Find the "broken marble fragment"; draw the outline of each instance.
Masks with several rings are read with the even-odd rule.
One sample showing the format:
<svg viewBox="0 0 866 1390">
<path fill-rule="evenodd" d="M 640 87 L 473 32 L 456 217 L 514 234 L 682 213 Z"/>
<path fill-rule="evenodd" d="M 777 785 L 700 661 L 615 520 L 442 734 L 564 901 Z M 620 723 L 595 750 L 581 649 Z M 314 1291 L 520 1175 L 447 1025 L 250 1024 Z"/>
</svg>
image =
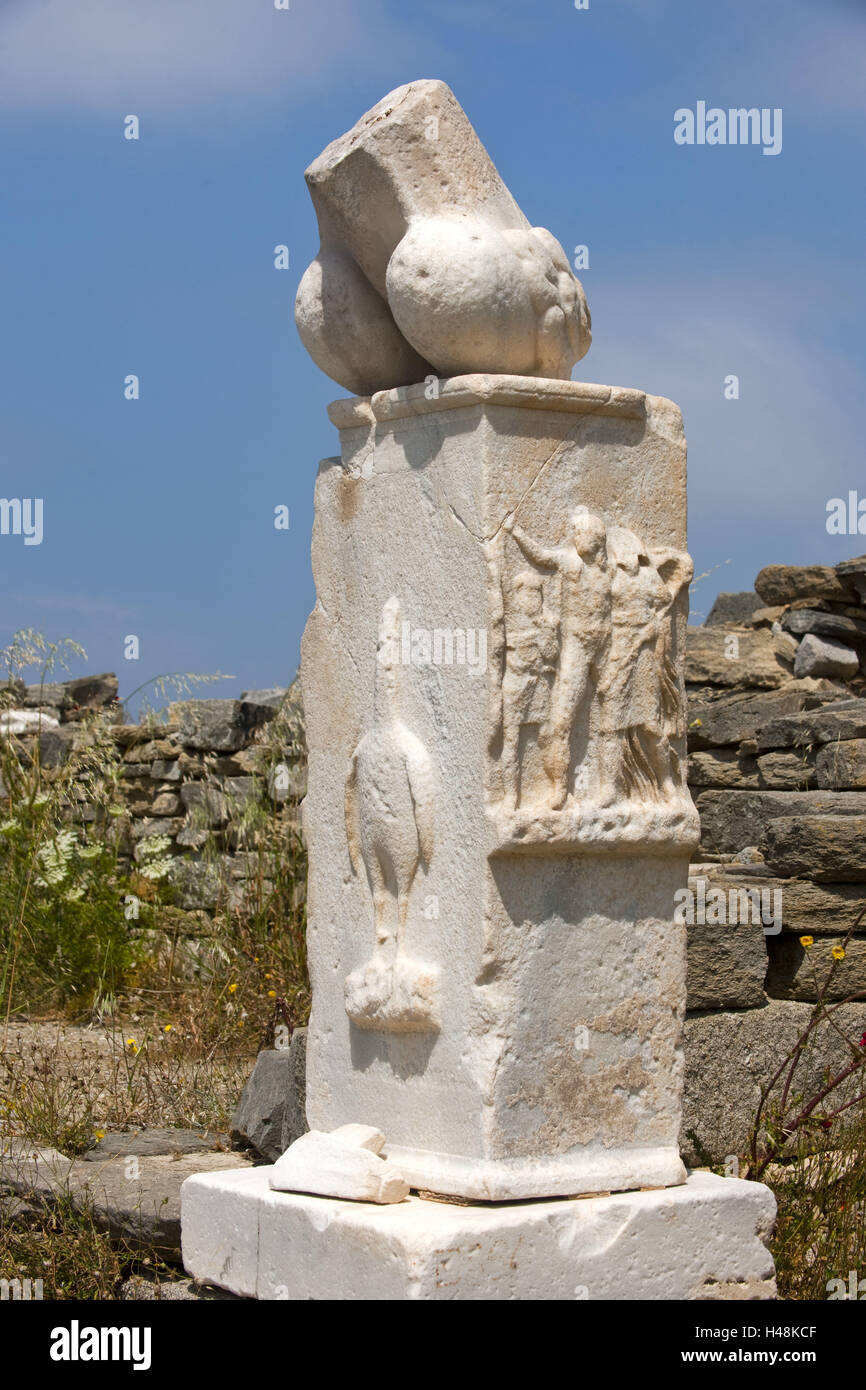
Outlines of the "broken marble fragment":
<svg viewBox="0 0 866 1390">
<path fill-rule="evenodd" d="M 341 1126 L 330 1133 L 310 1131 L 294 1142 L 274 1165 L 269 1177 L 270 1188 L 277 1191 L 310 1193 L 329 1197 L 386 1204 L 403 1201 L 408 1195 L 409 1187 L 399 1170 L 380 1156 L 386 1137 L 373 1127 L 352 1123 Z"/>
</svg>

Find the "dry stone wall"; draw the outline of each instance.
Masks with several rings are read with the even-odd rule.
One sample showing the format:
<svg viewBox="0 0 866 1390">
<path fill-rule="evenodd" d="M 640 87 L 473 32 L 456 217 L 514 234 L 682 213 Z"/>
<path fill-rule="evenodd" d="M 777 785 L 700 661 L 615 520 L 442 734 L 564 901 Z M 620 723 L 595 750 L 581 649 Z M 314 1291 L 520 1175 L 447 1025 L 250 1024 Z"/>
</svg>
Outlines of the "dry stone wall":
<svg viewBox="0 0 866 1390">
<path fill-rule="evenodd" d="M 30 748 L 38 741 L 40 762 L 49 781 L 96 737 L 84 716 L 99 709 L 118 718 L 106 731 L 119 767 L 115 798 L 128 814 L 118 818 L 115 827 L 122 858 L 146 870 L 158 863 L 179 908 L 212 910 L 241 892 L 244 881 L 262 873 L 261 855 L 251 852 L 250 824 L 257 813 L 277 816 L 299 830 L 298 805 L 306 786 L 302 714 L 297 686 L 245 692 L 237 699 L 189 699 L 169 705 L 167 722 L 122 723 L 116 676 L 107 674 L 50 685 L 13 687 L 14 707 L 0 716 L 0 729 Z M 91 796 L 91 769 L 85 764 L 71 794 L 70 820 L 87 825 L 103 813 Z"/>
<path fill-rule="evenodd" d="M 758 574 L 754 593 L 721 594 L 703 626 L 689 629 L 686 674 L 689 712 L 689 784 L 701 816 L 702 840 L 690 873 L 690 899 L 684 905 L 689 951 L 684 1149 L 696 1157 L 696 1149 L 720 1158 L 742 1150 L 761 1087 L 803 1031 L 837 948 L 866 903 L 866 556 L 832 567 L 770 565 Z M 836 966 L 826 998 L 841 1001 L 866 992 L 866 916 Z M 798 1089 L 816 1088 L 825 1069 L 843 1058 L 839 1035 L 823 1024 L 798 1079 Z M 846 1003 L 834 1019 L 848 1038 L 860 1037 L 866 1024 L 866 1003 Z"/>
</svg>

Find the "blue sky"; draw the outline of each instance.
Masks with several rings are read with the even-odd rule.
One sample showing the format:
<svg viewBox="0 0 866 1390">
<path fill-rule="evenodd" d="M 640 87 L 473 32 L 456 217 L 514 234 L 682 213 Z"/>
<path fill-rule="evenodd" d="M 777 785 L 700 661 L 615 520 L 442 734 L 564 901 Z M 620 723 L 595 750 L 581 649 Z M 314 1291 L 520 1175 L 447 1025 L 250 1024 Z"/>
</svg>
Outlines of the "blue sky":
<svg viewBox="0 0 866 1390">
<path fill-rule="evenodd" d="M 425 5 L 387 0 L 291 0 L 289 12 L 259 0 L 0 0 L 0 438 L 3 496 L 44 498 L 44 542 L 0 535 L 1 645 L 21 626 L 80 641 L 89 653 L 88 670 L 117 670 L 122 694 L 162 671 L 232 672 L 217 694 L 289 681 L 297 667 L 300 634 L 314 598 L 308 557 L 317 460 L 338 450 L 324 406 L 344 393 L 308 360 L 292 324 L 296 284 L 317 249 L 315 220 L 302 177 L 307 163 L 390 89 L 416 77 L 437 77 L 449 82 L 530 221 L 549 227 L 567 249 L 588 244 L 591 266 L 580 272 L 593 313 L 594 345 L 574 376 L 667 394 L 683 408 L 690 449 L 690 545 L 699 575 L 692 608 L 706 613 L 717 590 L 748 588 L 764 563 L 832 562 L 866 550 L 864 537 L 827 535 L 827 499 L 865 488 L 863 281 L 866 7 L 861 0 L 727 0 L 723 7 L 686 0 L 594 0 L 581 12 L 568 0 L 442 0 Z M 674 111 L 704 99 L 709 105 L 783 108 L 783 152 L 767 158 L 758 147 L 685 147 L 674 144 Z M 273 247 L 290 246 L 290 270 L 274 270 Z M 141 399 L 124 400 L 126 374 L 140 376 Z M 273 529 L 273 508 L 290 507 L 290 530 Z M 122 138 L 126 115 L 140 117 L 140 140 Z M 740 400 L 724 399 L 724 377 L 739 375 Z M 123 659 L 126 635 L 140 637 L 139 661 Z"/>
</svg>

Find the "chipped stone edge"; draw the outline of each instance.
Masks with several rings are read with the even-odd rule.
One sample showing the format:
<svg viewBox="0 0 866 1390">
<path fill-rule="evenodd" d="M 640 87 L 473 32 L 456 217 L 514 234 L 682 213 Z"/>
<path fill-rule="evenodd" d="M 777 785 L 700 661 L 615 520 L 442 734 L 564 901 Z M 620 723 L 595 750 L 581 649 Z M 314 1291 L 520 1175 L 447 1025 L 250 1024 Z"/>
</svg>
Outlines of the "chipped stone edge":
<svg viewBox="0 0 866 1390">
<path fill-rule="evenodd" d="M 438 393 L 430 398 L 425 382 L 378 392 L 369 397 L 340 398 L 328 406 L 329 419 L 340 430 L 364 427 L 405 418 L 472 406 L 514 406 L 579 414 L 594 414 L 643 420 L 658 406 L 663 415 L 664 398 L 653 397 L 638 389 L 548 378 L 475 373 L 438 379 Z"/>
</svg>

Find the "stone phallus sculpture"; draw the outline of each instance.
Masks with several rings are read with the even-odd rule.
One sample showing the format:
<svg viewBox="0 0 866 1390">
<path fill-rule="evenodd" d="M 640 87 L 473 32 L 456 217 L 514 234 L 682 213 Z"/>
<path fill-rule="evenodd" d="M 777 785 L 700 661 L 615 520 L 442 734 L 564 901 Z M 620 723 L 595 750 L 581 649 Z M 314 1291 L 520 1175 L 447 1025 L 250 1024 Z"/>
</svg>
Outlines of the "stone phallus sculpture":
<svg viewBox="0 0 866 1390">
<path fill-rule="evenodd" d="M 312 553 L 317 599 L 301 644 L 309 775 L 303 815 L 308 854 L 308 941 L 313 1003 L 308 1032 L 306 1110 L 310 1130 L 270 1168 L 193 1176 L 183 1186 L 183 1249 L 187 1270 L 240 1294 L 265 1299 L 683 1299 L 773 1297 L 773 1262 L 762 1240 L 775 1214 L 773 1195 L 761 1184 L 685 1171 L 680 1152 L 687 929 L 674 910 L 700 830 L 685 778 L 686 727 L 683 664 L 691 562 L 686 549 L 686 443 L 678 407 L 639 390 L 569 381 L 570 368 L 590 344 L 584 295 L 551 233 L 528 226 L 447 86 L 416 81 L 390 94 L 314 162 L 306 176 L 319 218 L 322 248 L 298 290 L 297 326 L 316 363 L 358 396 L 330 405 L 341 451 L 318 468 Z M 470 630 L 486 636 L 482 684 L 456 641 Z"/>
<path fill-rule="evenodd" d="M 361 396 L 423 380 L 429 374 L 450 375 L 479 372 L 565 379 L 591 346 L 590 317 L 583 289 L 558 241 L 546 229 L 531 226 L 509 192 L 454 95 L 442 81 L 422 80 L 395 89 L 361 118 L 351 130 L 330 144 L 306 171 L 306 180 L 318 217 L 321 251 L 304 275 L 297 294 L 295 316 L 301 339 L 316 363 L 338 383 Z"/>
</svg>

